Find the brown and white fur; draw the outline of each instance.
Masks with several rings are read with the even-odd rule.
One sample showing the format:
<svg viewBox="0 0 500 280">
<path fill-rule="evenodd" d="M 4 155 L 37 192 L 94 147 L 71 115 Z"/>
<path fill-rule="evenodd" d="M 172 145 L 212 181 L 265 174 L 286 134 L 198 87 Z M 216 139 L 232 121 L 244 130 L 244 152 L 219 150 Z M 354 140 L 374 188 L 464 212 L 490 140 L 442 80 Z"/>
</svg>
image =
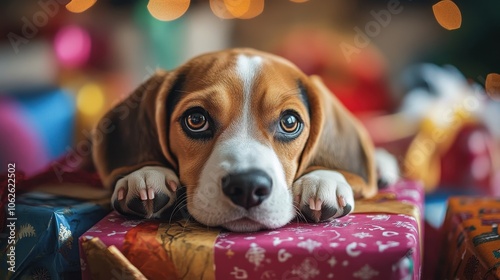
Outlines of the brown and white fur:
<svg viewBox="0 0 500 280">
<path fill-rule="evenodd" d="M 185 187 L 189 214 L 200 223 L 210 226 L 220 226 L 235 231 L 253 231 L 280 227 L 290 222 L 299 213 L 316 222 L 342 217 L 354 209 L 355 199 L 374 195 L 378 189 L 374 148 L 365 130 L 324 85 L 318 77 L 308 77 L 289 61 L 270 54 L 249 49 L 234 49 L 198 56 L 173 71 L 159 71 L 142 85 L 128 98 L 105 115 L 97 126 L 103 130 L 94 138 L 93 157 L 94 163 L 105 185 L 113 191 L 111 199 L 114 208 L 119 212 L 147 218 L 155 218 L 171 211 L 175 201 L 177 188 Z M 396 177 L 387 176 L 392 182 Z"/>
</svg>

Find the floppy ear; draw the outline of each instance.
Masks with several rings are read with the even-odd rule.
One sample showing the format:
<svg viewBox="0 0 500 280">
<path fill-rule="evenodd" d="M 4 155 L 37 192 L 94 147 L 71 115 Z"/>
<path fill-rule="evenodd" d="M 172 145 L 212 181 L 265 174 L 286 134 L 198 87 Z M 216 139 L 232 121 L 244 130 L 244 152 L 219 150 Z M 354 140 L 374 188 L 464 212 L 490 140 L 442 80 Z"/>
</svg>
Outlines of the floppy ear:
<svg viewBox="0 0 500 280">
<path fill-rule="evenodd" d="M 119 178 L 142 167 L 155 165 L 165 166 L 175 170 L 177 166 L 176 160 L 168 148 L 168 112 L 169 93 L 173 91 L 179 86 L 176 72 L 158 71 L 127 98 L 104 115 L 94 129 L 92 153 L 94 163 L 97 170 L 105 187 L 112 189 Z"/>
<path fill-rule="evenodd" d="M 355 198 L 369 197 L 375 194 L 377 190 L 374 156 L 374 147 L 366 131 L 358 121 L 325 86 L 318 76 L 310 76 L 308 84 L 305 85 L 310 109 L 310 128 L 309 137 L 302 155 L 298 171 L 299 176 L 317 169 L 335 170 L 342 173 L 353 189 Z"/>
</svg>

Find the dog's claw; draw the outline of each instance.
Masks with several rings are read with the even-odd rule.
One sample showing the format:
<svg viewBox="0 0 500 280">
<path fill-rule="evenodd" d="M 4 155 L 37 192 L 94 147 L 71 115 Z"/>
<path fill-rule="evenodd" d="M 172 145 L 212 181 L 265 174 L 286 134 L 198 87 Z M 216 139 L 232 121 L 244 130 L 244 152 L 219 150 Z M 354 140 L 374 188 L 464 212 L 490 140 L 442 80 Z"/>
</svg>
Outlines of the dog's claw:
<svg viewBox="0 0 500 280">
<path fill-rule="evenodd" d="M 125 193 L 124 189 L 119 189 L 118 192 L 118 201 L 123 200 L 124 196 L 124 191 Z"/>
<path fill-rule="evenodd" d="M 322 205 L 323 202 L 319 199 L 315 199 L 311 197 L 309 200 L 309 206 L 310 210 L 321 211 Z"/>
<path fill-rule="evenodd" d="M 168 181 L 168 186 L 169 184 L 170 189 L 172 192 L 176 192 L 178 188 L 179 185 L 177 185 L 179 184 L 173 181 Z"/>
<path fill-rule="evenodd" d="M 347 204 L 345 200 L 345 197 L 341 195 L 342 196 L 338 196 L 338 200 L 339 206 L 343 208 L 346 207 Z"/>
<path fill-rule="evenodd" d="M 143 201 L 148 199 L 148 197 L 146 191 L 147 190 L 142 189 L 140 190 L 139 191 L 141 200 L 143 200 Z"/>
<path fill-rule="evenodd" d="M 314 198 L 311 197 L 309 200 L 309 206 L 310 210 L 317 210 L 316 207 L 315 203 Z"/>
<path fill-rule="evenodd" d="M 150 200 L 154 200 L 155 198 L 155 193 L 153 188 L 149 187 L 148 188 L 148 197 Z"/>
</svg>

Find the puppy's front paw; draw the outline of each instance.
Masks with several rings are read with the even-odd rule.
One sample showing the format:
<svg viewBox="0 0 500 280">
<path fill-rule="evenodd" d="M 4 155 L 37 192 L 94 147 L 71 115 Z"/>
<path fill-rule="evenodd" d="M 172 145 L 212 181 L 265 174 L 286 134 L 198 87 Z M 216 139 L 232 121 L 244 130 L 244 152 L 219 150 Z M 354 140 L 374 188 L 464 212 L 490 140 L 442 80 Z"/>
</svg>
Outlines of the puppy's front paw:
<svg viewBox="0 0 500 280">
<path fill-rule="evenodd" d="M 294 196 L 300 210 L 305 217 L 315 222 L 325 221 L 331 219 L 343 217 L 351 212 L 354 208 L 354 198 L 351 186 L 347 182 L 343 175 L 338 172 L 329 170 L 316 170 L 304 175 L 294 182 L 293 187 Z"/>
<path fill-rule="evenodd" d="M 111 200 L 111 202 L 115 210 L 126 215 L 131 215 L 148 218 L 158 218 L 167 209 L 174 204 L 176 197 L 176 190 L 180 184 L 177 175 L 170 169 L 164 167 L 154 166 L 146 166 L 131 173 L 117 181 Z"/>
</svg>

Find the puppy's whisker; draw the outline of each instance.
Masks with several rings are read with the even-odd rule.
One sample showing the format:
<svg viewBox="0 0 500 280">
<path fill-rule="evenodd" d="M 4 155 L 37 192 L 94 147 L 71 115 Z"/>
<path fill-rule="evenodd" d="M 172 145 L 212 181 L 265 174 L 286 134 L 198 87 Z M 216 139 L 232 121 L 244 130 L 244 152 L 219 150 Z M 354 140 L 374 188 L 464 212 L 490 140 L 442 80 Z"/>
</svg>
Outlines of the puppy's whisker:
<svg viewBox="0 0 500 280">
<path fill-rule="evenodd" d="M 175 216 L 176 218 L 177 213 L 181 211 L 179 210 L 183 210 L 181 209 L 185 207 L 181 205 L 177 205 L 172 211 L 170 215 L 169 222 L 170 224 L 174 218 Z"/>
<path fill-rule="evenodd" d="M 177 213 L 181 211 L 182 209 L 187 207 L 186 201 L 187 203 L 187 198 L 182 197 L 180 200 L 176 201 L 176 204 L 170 216 L 169 223 L 171 223 L 173 218 L 175 217 Z"/>
<path fill-rule="evenodd" d="M 183 230 L 184 233 L 187 228 L 188 228 L 188 224 L 190 221 L 191 220 L 187 219 L 183 221 L 183 226 L 182 224 Z"/>
<path fill-rule="evenodd" d="M 169 222 L 171 222 L 175 218 L 177 214 L 185 209 L 187 209 L 187 201 L 193 197 L 193 195 L 189 195 L 185 192 L 182 192 L 178 197 L 176 202 L 175 203 L 174 209 L 172 209 L 172 211 L 170 215 Z M 188 212 L 190 211 L 186 211 L 187 215 L 184 214 L 183 217 L 186 220 L 192 220 L 192 215 Z"/>
<path fill-rule="evenodd" d="M 296 205 L 293 205 L 294 211 L 295 209 L 296 217 L 297 222 L 300 222 L 302 220 L 306 222 L 307 222 L 307 220 L 305 216 Z"/>
</svg>

